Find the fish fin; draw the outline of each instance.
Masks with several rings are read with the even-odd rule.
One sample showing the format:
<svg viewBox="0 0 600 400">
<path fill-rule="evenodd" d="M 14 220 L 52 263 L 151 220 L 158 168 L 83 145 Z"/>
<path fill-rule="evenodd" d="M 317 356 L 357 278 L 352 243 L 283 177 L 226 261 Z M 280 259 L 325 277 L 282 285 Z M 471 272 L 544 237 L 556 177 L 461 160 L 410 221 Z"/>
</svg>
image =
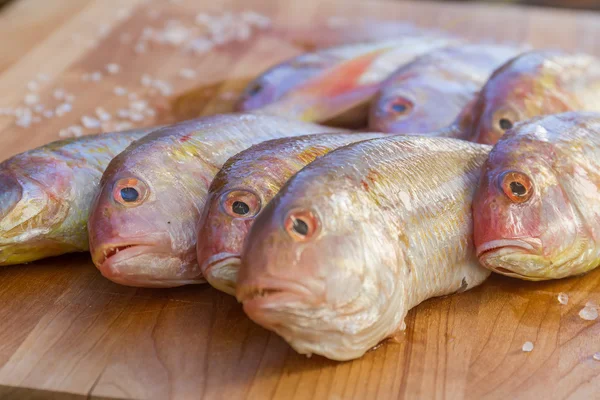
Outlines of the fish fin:
<svg viewBox="0 0 600 400">
<path fill-rule="evenodd" d="M 352 90 L 356 88 L 358 82 L 363 75 L 381 54 L 390 50 L 383 48 L 363 55 L 343 63 L 333 68 L 322 76 L 308 82 L 306 86 L 296 92 L 302 95 L 315 95 L 321 97 L 334 97 Z"/>
</svg>

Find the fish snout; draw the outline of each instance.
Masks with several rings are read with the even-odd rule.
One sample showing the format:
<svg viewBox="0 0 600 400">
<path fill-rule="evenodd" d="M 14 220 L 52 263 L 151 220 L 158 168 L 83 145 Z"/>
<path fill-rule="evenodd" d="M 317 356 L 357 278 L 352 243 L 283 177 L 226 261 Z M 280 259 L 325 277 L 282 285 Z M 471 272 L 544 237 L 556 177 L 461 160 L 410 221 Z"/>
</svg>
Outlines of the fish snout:
<svg viewBox="0 0 600 400">
<path fill-rule="evenodd" d="M 241 264 L 241 258 L 240 254 L 222 252 L 222 253 L 215 254 L 206 259 L 201 265 L 201 270 L 203 275 L 210 285 L 217 289 L 234 296 L 236 292 L 236 285 L 238 272 Z"/>
</svg>

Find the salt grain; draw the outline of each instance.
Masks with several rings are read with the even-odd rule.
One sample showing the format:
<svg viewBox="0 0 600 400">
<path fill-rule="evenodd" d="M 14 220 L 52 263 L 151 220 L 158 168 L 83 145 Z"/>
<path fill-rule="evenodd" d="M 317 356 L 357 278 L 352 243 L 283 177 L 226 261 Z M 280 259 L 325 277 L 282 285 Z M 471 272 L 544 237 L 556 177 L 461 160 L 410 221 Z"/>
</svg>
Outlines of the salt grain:
<svg viewBox="0 0 600 400">
<path fill-rule="evenodd" d="M 39 89 L 39 85 L 38 83 L 34 81 L 29 81 L 27 85 L 28 90 L 33 91 L 37 91 Z"/>
<path fill-rule="evenodd" d="M 58 100 L 61 100 L 65 98 L 65 91 L 61 89 L 55 89 L 53 93 L 53 97 Z"/>
<path fill-rule="evenodd" d="M 38 95 L 33 93 L 30 93 L 26 95 L 24 99 L 24 103 L 27 105 L 34 105 L 38 103 L 39 101 L 39 97 Z"/>
<path fill-rule="evenodd" d="M 102 108 L 101 107 L 97 107 L 95 110 L 95 112 L 100 121 L 104 121 L 105 122 L 111 120 L 111 115 Z"/>
<path fill-rule="evenodd" d="M 86 128 L 91 129 L 95 129 L 100 128 L 100 121 L 94 118 L 87 116 L 82 116 L 81 119 L 82 125 Z"/>
<path fill-rule="evenodd" d="M 145 53 L 146 51 L 146 44 L 142 42 L 138 42 L 134 48 L 134 51 L 139 54 Z"/>
<path fill-rule="evenodd" d="M 109 74 L 116 74 L 120 72 L 120 66 L 117 64 L 113 63 L 106 65 L 106 70 L 107 70 Z"/>
<path fill-rule="evenodd" d="M 116 87 L 113 89 L 113 93 L 118 96 L 124 96 L 127 94 L 127 90 L 125 88 L 121 87 Z"/>
<path fill-rule="evenodd" d="M 597 361 L 600 361 L 600 352 L 598 352 L 593 355 L 593 359 Z"/>
<path fill-rule="evenodd" d="M 522 349 L 523 352 L 530 352 L 534 349 L 534 345 L 532 342 L 528 341 L 523 344 Z"/>
<path fill-rule="evenodd" d="M 562 293 L 562 292 L 558 294 L 558 297 L 557 297 L 560 304 L 564 305 L 568 304 L 569 297 L 568 296 L 566 293 Z"/>
<path fill-rule="evenodd" d="M 119 109 L 117 112 L 117 116 L 122 119 L 128 119 L 130 115 L 130 114 L 129 110 L 125 109 Z"/>
<path fill-rule="evenodd" d="M 167 82 L 159 80 L 154 80 L 152 86 L 159 91 L 162 96 L 169 96 L 171 95 L 173 91 L 171 85 Z"/>
<path fill-rule="evenodd" d="M 94 71 L 90 76 L 90 80 L 96 82 L 101 81 L 103 76 L 102 77 L 102 73 L 98 71 Z"/>
<path fill-rule="evenodd" d="M 193 70 L 188 68 L 184 68 L 179 71 L 179 75 L 181 78 L 188 79 L 193 79 L 197 76 L 196 71 Z"/>
<path fill-rule="evenodd" d="M 49 75 L 42 73 L 38 73 L 37 78 L 38 80 L 42 82 L 46 82 L 49 81 L 50 78 Z"/>
<path fill-rule="evenodd" d="M 82 127 L 78 125 L 74 125 L 74 126 L 69 127 L 70 132 L 76 137 L 79 137 L 83 136 L 83 129 Z"/>
<path fill-rule="evenodd" d="M 141 82 L 142 86 L 146 87 L 150 87 L 152 85 L 153 81 L 150 75 L 146 74 L 143 74 L 141 78 Z"/>
<path fill-rule="evenodd" d="M 121 131 L 125 130 L 130 129 L 133 127 L 133 124 L 129 122 L 122 122 L 115 124 L 114 127 L 113 127 L 115 131 Z"/>
<path fill-rule="evenodd" d="M 73 103 L 76 97 L 75 96 L 71 94 L 67 94 L 65 97 L 65 101 L 69 103 Z"/>
<path fill-rule="evenodd" d="M 581 318 L 588 321 L 592 321 L 597 319 L 598 317 L 598 312 L 596 308 L 597 307 L 591 307 L 586 305 L 579 313 L 580 318 Z"/>
<path fill-rule="evenodd" d="M 132 112 L 129 117 L 131 121 L 135 122 L 139 122 L 144 120 L 144 115 L 140 113 L 136 112 Z"/>
<path fill-rule="evenodd" d="M 33 107 L 33 111 L 37 113 L 42 113 L 44 111 L 45 107 L 43 104 L 38 104 Z"/>
<path fill-rule="evenodd" d="M 73 110 L 71 104 L 67 103 L 63 103 L 58 106 L 57 106 L 55 110 L 55 114 L 58 116 L 61 116 Z"/>
<path fill-rule="evenodd" d="M 54 117 L 54 112 L 51 110 L 47 110 L 43 112 L 43 116 L 46 118 L 50 118 Z"/>
</svg>

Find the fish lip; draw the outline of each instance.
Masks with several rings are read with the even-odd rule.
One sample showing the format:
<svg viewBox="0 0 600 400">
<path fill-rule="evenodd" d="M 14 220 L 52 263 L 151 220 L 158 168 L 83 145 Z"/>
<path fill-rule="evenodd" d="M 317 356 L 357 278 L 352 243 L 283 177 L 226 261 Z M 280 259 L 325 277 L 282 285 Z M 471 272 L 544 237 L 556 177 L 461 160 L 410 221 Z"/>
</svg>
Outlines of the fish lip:
<svg viewBox="0 0 600 400">
<path fill-rule="evenodd" d="M 476 248 L 476 254 L 478 258 L 484 257 L 491 253 L 495 252 L 502 249 L 513 248 L 523 250 L 531 254 L 538 253 L 541 246 L 541 240 L 537 239 L 500 239 L 486 242 Z"/>
<path fill-rule="evenodd" d="M 223 277 L 225 274 L 218 274 L 212 273 L 216 270 L 221 270 L 225 267 L 228 267 L 236 272 L 239 271 L 239 267 L 241 264 L 241 254 L 222 252 L 209 257 L 206 261 L 204 261 L 201 267 L 202 274 L 209 284 L 219 290 L 229 294 L 235 296 L 236 287 L 235 280 L 230 280 Z"/>
<path fill-rule="evenodd" d="M 144 250 L 153 249 L 157 252 L 170 252 L 171 248 L 171 241 L 168 235 L 161 235 L 159 236 L 152 236 L 141 238 L 134 238 L 130 240 L 115 240 L 104 243 L 96 247 L 93 253 L 95 263 L 99 268 L 103 267 L 108 263 L 113 264 L 143 253 Z M 138 254 L 132 255 L 129 253 L 136 253 Z"/>
<path fill-rule="evenodd" d="M 291 302 L 300 298 L 305 299 L 315 297 L 314 293 L 306 286 L 292 281 L 272 278 L 268 278 L 245 284 L 237 287 L 236 296 L 238 301 L 244 304 L 244 309 L 254 309 L 271 308 L 268 306 L 274 302 L 287 303 Z"/>
</svg>

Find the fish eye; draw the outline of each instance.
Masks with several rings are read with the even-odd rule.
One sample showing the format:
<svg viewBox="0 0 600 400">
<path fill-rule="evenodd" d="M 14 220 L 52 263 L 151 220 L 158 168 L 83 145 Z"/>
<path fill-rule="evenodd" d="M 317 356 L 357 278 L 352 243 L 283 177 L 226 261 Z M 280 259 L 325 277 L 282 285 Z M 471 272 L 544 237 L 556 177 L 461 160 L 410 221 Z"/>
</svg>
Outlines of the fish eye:
<svg viewBox="0 0 600 400">
<path fill-rule="evenodd" d="M 394 114 L 400 116 L 408 115 L 412 111 L 413 107 L 413 103 L 405 98 L 400 97 L 392 98 L 387 107 L 389 113 Z"/>
<path fill-rule="evenodd" d="M 252 192 L 245 190 L 231 190 L 223 195 L 221 199 L 221 207 L 227 214 L 235 218 L 250 218 L 257 215 L 261 208 L 261 202 L 259 197 Z"/>
<path fill-rule="evenodd" d="M 513 126 L 513 125 L 512 121 L 506 118 L 501 118 L 499 121 L 499 126 L 501 129 L 506 131 L 507 130 L 511 129 Z"/>
<path fill-rule="evenodd" d="M 246 91 L 247 95 L 251 96 L 255 96 L 256 95 L 262 91 L 263 87 L 262 83 L 258 82 L 252 82 L 248 87 Z"/>
<path fill-rule="evenodd" d="M 148 191 L 146 184 L 135 178 L 126 178 L 116 181 L 113 192 L 113 198 L 119 203 L 126 206 L 136 206 L 142 203 L 146 198 Z"/>
<path fill-rule="evenodd" d="M 517 171 L 508 171 L 499 176 L 499 180 L 500 186 L 505 195 L 514 203 L 523 203 L 528 201 L 532 196 L 534 189 L 531 179 L 524 173 Z"/>
<path fill-rule="evenodd" d="M 292 210 L 286 217 L 284 221 L 284 229 L 293 240 L 300 242 L 306 241 L 313 237 L 317 231 L 319 226 L 319 222 L 316 216 L 310 210 Z"/>
</svg>

